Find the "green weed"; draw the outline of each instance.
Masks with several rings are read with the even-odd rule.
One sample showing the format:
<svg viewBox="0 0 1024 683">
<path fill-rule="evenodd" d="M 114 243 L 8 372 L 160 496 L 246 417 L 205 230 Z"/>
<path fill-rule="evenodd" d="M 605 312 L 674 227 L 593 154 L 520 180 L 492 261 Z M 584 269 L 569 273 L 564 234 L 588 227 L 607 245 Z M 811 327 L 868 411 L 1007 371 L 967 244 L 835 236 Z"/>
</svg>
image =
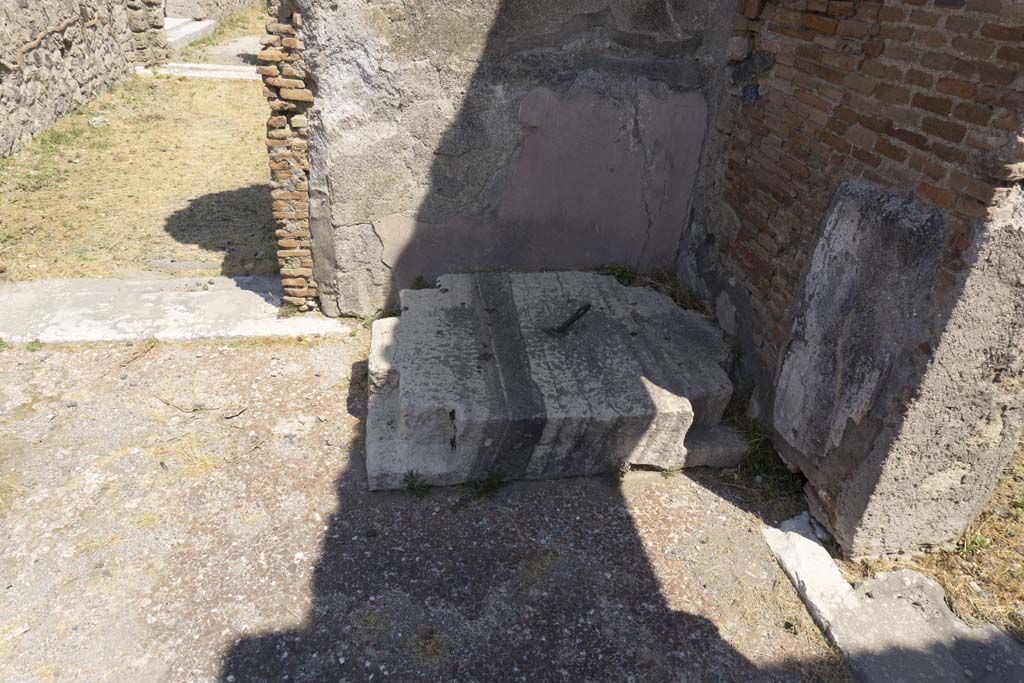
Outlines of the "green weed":
<svg viewBox="0 0 1024 683">
<path fill-rule="evenodd" d="M 482 498 L 493 494 L 503 487 L 506 483 L 500 474 L 495 472 L 491 472 L 484 478 L 480 480 L 468 483 L 465 486 L 475 497 Z"/>
<path fill-rule="evenodd" d="M 420 499 L 424 498 L 430 493 L 432 486 L 424 480 L 420 474 L 413 470 L 409 470 L 403 477 L 403 486 L 406 492 L 415 497 Z"/>
<path fill-rule="evenodd" d="M 277 318 L 290 318 L 300 314 L 299 308 L 293 304 L 289 303 L 284 303 L 278 308 Z"/>
</svg>

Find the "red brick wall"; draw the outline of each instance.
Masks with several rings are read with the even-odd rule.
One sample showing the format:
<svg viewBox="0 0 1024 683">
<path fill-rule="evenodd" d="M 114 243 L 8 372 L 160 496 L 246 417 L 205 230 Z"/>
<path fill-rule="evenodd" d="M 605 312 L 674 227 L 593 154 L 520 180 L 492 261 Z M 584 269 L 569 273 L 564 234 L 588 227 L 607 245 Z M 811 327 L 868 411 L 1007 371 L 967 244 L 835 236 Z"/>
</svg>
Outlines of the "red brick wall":
<svg viewBox="0 0 1024 683">
<path fill-rule="evenodd" d="M 306 87 L 307 75 L 302 53 L 303 45 L 298 33 L 302 26 L 302 18 L 289 1 L 269 0 L 264 49 L 259 53 L 260 65 L 257 69 L 263 78 L 265 95 L 271 110 L 267 125 L 267 144 L 272 178 L 272 209 L 276 224 L 277 254 L 284 292 L 283 301 L 305 311 L 317 308 L 317 283 L 313 280 L 311 239 L 308 214 L 308 123 L 306 114 L 313 101 L 313 92 Z"/>
<path fill-rule="evenodd" d="M 1013 183 L 1024 179 L 1024 147 L 1021 140 L 1024 105 L 1024 3 L 1005 0 L 852 0 L 785 0 L 764 5 L 761 0 L 741 0 L 735 27 L 738 34 L 753 33 L 754 49 L 772 54 L 776 63 L 756 80 L 757 101 L 748 84 L 743 104 L 734 88 L 735 106 L 723 106 L 724 161 L 717 184 L 720 199 L 731 207 L 741 223 L 734 239 L 715 243 L 715 257 L 726 276 L 747 284 L 758 332 L 755 341 L 761 361 L 772 369 L 788 325 L 788 311 L 835 187 L 844 178 L 855 177 L 914 193 L 919 201 L 940 206 L 947 212 L 948 242 L 947 270 L 957 270 L 972 227 Z"/>
</svg>

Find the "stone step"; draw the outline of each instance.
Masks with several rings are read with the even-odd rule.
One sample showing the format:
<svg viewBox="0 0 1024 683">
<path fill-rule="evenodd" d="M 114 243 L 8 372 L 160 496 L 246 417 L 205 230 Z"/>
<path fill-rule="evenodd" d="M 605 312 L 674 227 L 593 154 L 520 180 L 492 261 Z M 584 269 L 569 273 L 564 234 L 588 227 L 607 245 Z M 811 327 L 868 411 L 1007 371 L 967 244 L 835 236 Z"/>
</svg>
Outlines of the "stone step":
<svg viewBox="0 0 1024 683">
<path fill-rule="evenodd" d="M 402 317 L 374 323 L 369 363 L 370 405 L 367 428 L 367 465 L 370 488 L 399 488 L 408 471 L 435 485 L 457 484 L 495 474 L 505 479 L 540 479 L 588 475 L 632 463 L 668 467 L 718 463 L 731 467 L 745 452 L 743 438 L 717 427 L 733 390 L 726 371 L 732 356 L 720 330 L 695 312 L 678 308 L 669 298 L 646 288 L 625 288 L 612 278 L 592 273 L 495 273 L 441 276 L 436 289 L 402 291 Z M 587 305 L 589 309 L 563 335 L 553 330 Z M 685 440 L 691 425 L 696 426 L 692 449 Z"/>
<path fill-rule="evenodd" d="M 210 36 L 214 33 L 217 24 L 216 20 L 194 20 L 175 17 L 166 17 L 164 27 L 168 43 L 172 49 L 179 49 L 199 40 Z"/>
</svg>

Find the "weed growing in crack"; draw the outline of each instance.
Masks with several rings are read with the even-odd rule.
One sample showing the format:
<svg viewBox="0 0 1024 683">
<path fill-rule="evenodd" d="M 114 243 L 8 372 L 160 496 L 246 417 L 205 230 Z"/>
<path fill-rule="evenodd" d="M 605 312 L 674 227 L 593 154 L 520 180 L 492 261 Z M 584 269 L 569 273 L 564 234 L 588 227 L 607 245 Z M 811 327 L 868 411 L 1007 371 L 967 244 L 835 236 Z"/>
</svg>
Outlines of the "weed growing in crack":
<svg viewBox="0 0 1024 683">
<path fill-rule="evenodd" d="M 465 484 L 465 488 L 469 490 L 475 497 L 480 498 L 486 497 L 495 493 L 507 483 L 499 473 L 491 472 L 483 479 Z"/>
<path fill-rule="evenodd" d="M 662 478 L 671 478 L 677 475 L 682 473 L 682 466 L 673 466 L 660 470 L 659 473 Z"/>
<path fill-rule="evenodd" d="M 431 289 L 433 287 L 426 278 L 419 274 L 409 285 L 409 289 L 416 290 Z"/>
<path fill-rule="evenodd" d="M 299 308 L 293 304 L 288 303 L 284 303 L 278 308 L 277 318 L 290 318 L 300 314 Z"/>
<path fill-rule="evenodd" d="M 610 465 L 603 474 L 603 477 L 611 486 L 616 487 L 620 486 L 623 480 L 630 469 L 629 463 L 623 463 L 618 465 Z"/>
<path fill-rule="evenodd" d="M 396 308 L 397 309 L 384 309 L 363 318 L 361 322 L 364 326 L 370 326 L 375 321 L 387 318 L 397 317 L 401 317 L 401 310 Z"/>
<path fill-rule="evenodd" d="M 402 481 L 404 489 L 409 494 L 421 499 L 426 497 L 430 493 L 432 486 L 424 480 L 420 474 L 413 470 L 409 470 L 404 476 Z"/>
</svg>

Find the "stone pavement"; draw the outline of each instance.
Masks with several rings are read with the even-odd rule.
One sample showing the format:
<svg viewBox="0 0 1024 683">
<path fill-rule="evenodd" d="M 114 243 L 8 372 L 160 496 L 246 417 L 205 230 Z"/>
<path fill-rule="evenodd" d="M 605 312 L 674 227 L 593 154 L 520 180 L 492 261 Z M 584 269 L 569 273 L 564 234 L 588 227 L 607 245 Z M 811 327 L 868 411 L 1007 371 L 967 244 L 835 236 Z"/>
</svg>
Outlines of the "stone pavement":
<svg viewBox="0 0 1024 683">
<path fill-rule="evenodd" d="M 0 337 L 11 344 L 38 340 L 44 343 L 73 343 L 103 341 L 176 340 L 258 337 L 287 337 L 299 335 L 333 335 L 347 333 L 350 329 L 337 320 L 314 314 L 280 318 L 281 292 L 280 280 L 276 277 L 190 278 L 138 280 L 100 279 L 55 279 L 0 285 Z"/>
<path fill-rule="evenodd" d="M 934 580 L 917 572 L 904 569 L 879 574 L 854 586 L 848 584 L 818 538 L 808 514 L 804 513 L 780 524 L 778 528 L 768 527 L 762 530 L 767 542 L 807 604 L 816 621 L 843 654 L 857 680 L 875 683 L 999 683 L 1024 680 L 1024 645 L 993 625 L 970 627 L 954 615 L 944 600 L 944 590 Z"/>
<path fill-rule="evenodd" d="M 366 488 L 363 447 L 368 334 L 315 340 L 114 344 L 9 349 L 0 356 L 0 558 L 0 679 L 14 683 L 46 680 L 103 682 L 384 681 L 849 681 L 848 674 L 825 642 L 760 537 L 761 509 L 739 507 L 741 491 L 699 472 L 667 478 L 651 473 L 628 474 L 620 487 L 598 478 L 515 484 L 483 497 L 462 488 L 437 490 L 421 500 L 405 493 L 370 493 Z M 771 524 L 795 511 L 764 513 Z"/>
</svg>

